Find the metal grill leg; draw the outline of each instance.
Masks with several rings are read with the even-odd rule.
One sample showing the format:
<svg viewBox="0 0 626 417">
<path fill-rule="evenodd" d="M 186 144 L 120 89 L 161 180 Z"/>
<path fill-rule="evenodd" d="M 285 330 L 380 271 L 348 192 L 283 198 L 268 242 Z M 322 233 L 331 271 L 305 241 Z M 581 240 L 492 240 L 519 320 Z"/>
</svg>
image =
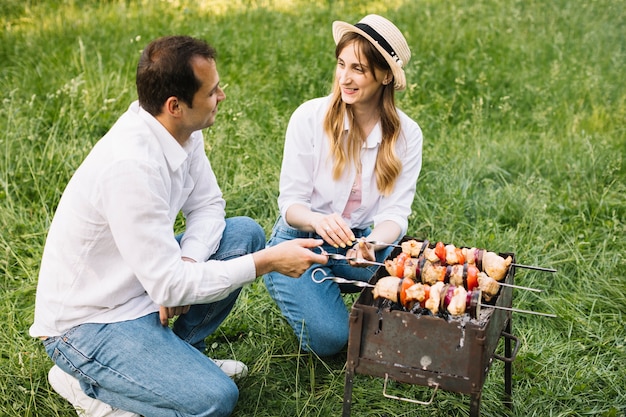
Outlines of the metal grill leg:
<svg viewBox="0 0 626 417">
<path fill-rule="evenodd" d="M 512 394 L 512 361 L 505 361 L 504 364 L 505 392 L 504 403 L 511 411 L 513 409 Z M 505 357 L 510 358 L 511 356 L 511 339 L 505 336 Z M 510 317 L 506 327 L 505 333 L 512 334 L 511 329 L 512 326 L 511 321 Z"/>
<path fill-rule="evenodd" d="M 342 417 L 350 417 L 352 401 L 352 393 L 355 371 L 358 361 L 361 341 L 362 327 L 362 315 L 361 310 L 353 307 L 349 317 L 350 327 L 347 356 L 344 395 Z"/>
<path fill-rule="evenodd" d="M 352 391 L 354 379 L 354 368 L 347 368 L 346 372 L 344 392 L 343 409 L 342 413 L 342 417 L 350 417 L 351 413 L 352 398 Z"/>
<path fill-rule="evenodd" d="M 469 416 L 472 417 L 479 417 L 480 415 L 481 392 L 479 392 L 475 394 L 471 394 L 470 401 L 470 412 Z"/>
</svg>

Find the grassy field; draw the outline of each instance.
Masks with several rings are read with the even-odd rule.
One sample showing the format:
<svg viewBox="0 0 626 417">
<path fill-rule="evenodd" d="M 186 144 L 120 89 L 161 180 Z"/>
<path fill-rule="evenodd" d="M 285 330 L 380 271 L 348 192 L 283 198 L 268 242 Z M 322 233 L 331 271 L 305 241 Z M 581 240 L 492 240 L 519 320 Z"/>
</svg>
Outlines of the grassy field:
<svg viewBox="0 0 626 417">
<path fill-rule="evenodd" d="M 408 89 L 399 95 L 398 106 L 420 123 L 424 133 L 424 161 L 408 233 L 455 244 L 515 253 L 519 263 L 557 268 L 557 274 L 518 270 L 516 283 L 545 290 L 541 295 L 516 289 L 513 302 L 515 308 L 558 314 L 558 319 L 513 313 L 513 333 L 522 343 L 513 365 L 513 413 L 503 410 L 503 365 L 495 360 L 484 387 L 481 409 L 482 416 L 626 416 L 626 108 L 626 1 L 616 0 L 437 0 L 339 1 L 273 0 L 167 1 L 61 1 L 3 0 L 0 4 L 0 95 L 3 110 L 0 133 L 0 416 L 74 416 L 72 407 L 50 389 L 45 376 L 51 364 L 39 342 L 29 338 L 39 263 L 46 232 L 64 186 L 89 150 L 134 99 L 134 71 L 140 50 L 152 38 L 166 34 L 188 34 L 206 39 L 219 50 L 218 68 L 227 93 L 214 127 L 206 132 L 207 150 L 225 195 L 229 215 L 251 215 L 269 232 L 277 214 L 276 197 L 284 131 L 290 114 L 301 101 L 328 93 L 334 64 L 331 22 L 337 19 L 355 22 L 369 12 L 381 13 L 394 21 L 405 33 L 414 55 L 407 69 Z M 244 290 L 233 314 L 208 342 L 210 357 L 235 357 L 248 363 L 251 374 L 239 383 L 242 394 L 234 416 L 338 416 L 342 411 L 345 354 L 321 359 L 302 352 L 259 279 Z M 468 396 L 439 391 L 432 406 L 419 406 L 382 397 L 382 379 L 360 375 L 355 378 L 353 416 L 465 416 L 469 414 Z M 404 396 L 427 400 L 432 390 L 414 385 L 393 384 L 391 390 Z"/>
</svg>

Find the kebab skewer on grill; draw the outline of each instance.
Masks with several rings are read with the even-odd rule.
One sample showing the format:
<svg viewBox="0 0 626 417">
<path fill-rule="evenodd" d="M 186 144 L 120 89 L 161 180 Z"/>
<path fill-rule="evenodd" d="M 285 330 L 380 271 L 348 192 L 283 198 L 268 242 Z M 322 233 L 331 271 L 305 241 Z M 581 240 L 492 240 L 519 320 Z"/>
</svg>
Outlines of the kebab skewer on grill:
<svg viewBox="0 0 626 417">
<path fill-rule="evenodd" d="M 504 258 L 493 252 L 474 248 L 458 248 L 451 244 L 446 245 L 438 241 L 433 249 L 428 245 L 428 241 L 421 242 L 414 240 L 409 240 L 401 244 L 403 252 L 418 258 L 422 256 L 427 260 L 434 264 L 439 263 L 443 265 L 454 265 L 467 263 L 476 267 L 481 271 L 498 281 L 502 280 L 505 277 L 509 267 L 512 263 L 512 257 L 508 257 Z"/>
<path fill-rule="evenodd" d="M 453 316 L 462 316 L 467 311 L 471 318 L 475 319 L 479 317 L 480 307 L 500 309 L 516 312 L 540 315 L 550 317 L 556 317 L 556 315 L 487 304 L 482 304 L 483 295 L 481 289 L 467 291 L 464 287 L 444 283 L 439 281 L 433 285 L 418 283 L 409 278 L 400 278 L 392 276 L 387 276 L 379 279 L 373 290 L 374 299 L 384 298 L 402 305 L 406 309 L 411 311 L 417 303 L 421 307 L 429 310 L 433 315 L 437 315 L 441 311 L 445 311 Z"/>
<path fill-rule="evenodd" d="M 557 317 L 555 314 L 543 313 L 538 312 L 488 304 L 482 304 L 480 301 L 482 297 L 480 290 L 466 291 L 463 288 L 455 287 L 451 285 L 443 289 L 442 300 L 442 307 L 448 311 L 451 315 L 456 316 L 463 315 L 467 311 L 470 317 L 474 319 L 478 318 L 480 314 L 480 307 L 506 310 L 514 312 L 533 314 L 549 317 Z"/>
<path fill-rule="evenodd" d="M 409 240 L 402 243 L 402 252 L 417 258 L 406 264 L 409 269 L 406 273 L 412 279 L 412 269 L 416 272 L 422 282 L 431 284 L 442 279 L 456 285 L 461 285 L 461 279 L 466 289 L 470 290 L 474 289 L 478 274 L 477 270 L 500 282 L 500 285 L 538 292 L 542 290 L 514 285 L 502 282 L 512 262 L 511 256 L 504 258 L 492 252 L 471 248 L 465 248 L 461 249 L 438 242 L 434 248 L 430 248 L 427 241 L 421 242 L 414 240 Z M 385 262 L 387 271 L 392 275 L 403 277 L 395 272 L 396 260 L 389 260 Z M 482 280 L 487 286 L 488 279 L 482 276 Z M 489 286 L 494 287 L 492 281 Z M 459 264 L 463 265 L 462 269 Z"/>
<path fill-rule="evenodd" d="M 475 265 L 466 263 L 453 265 L 442 265 L 439 261 L 431 262 L 422 255 L 418 258 L 411 258 L 408 253 L 402 252 L 396 258 L 385 260 L 385 266 L 387 271 L 391 276 L 395 276 L 401 278 L 409 278 L 417 283 L 432 285 L 440 281 L 458 286 L 462 286 L 469 291 L 479 288 L 482 290 L 485 301 L 489 301 L 498 294 L 500 286 L 506 286 L 538 292 L 543 291 L 537 289 L 519 286 L 497 281 L 478 269 Z"/>
<path fill-rule="evenodd" d="M 450 244 L 446 245 L 441 242 L 437 242 L 434 248 L 429 247 L 429 241 L 426 240 L 422 242 L 412 239 L 401 243 L 402 251 L 407 253 L 413 257 L 419 257 L 422 255 L 431 262 L 440 262 L 444 264 L 461 264 L 465 262 L 476 265 L 481 271 L 486 273 L 491 277 L 499 281 L 505 277 L 509 267 L 511 266 L 548 272 L 556 272 L 555 269 L 513 263 L 510 257 L 504 258 L 495 253 L 484 249 L 472 248 L 458 248 Z"/>
<path fill-rule="evenodd" d="M 411 311 L 417 303 L 422 308 L 429 310 L 433 315 L 437 315 L 441 311 L 445 311 L 454 316 L 459 316 L 465 314 L 467 303 L 467 295 L 473 293 L 480 293 L 480 290 L 474 292 L 465 290 L 465 287 L 445 284 L 441 280 L 432 285 L 419 283 L 415 283 L 409 278 L 401 278 L 390 276 L 380 278 L 373 290 L 373 294 L 374 298 L 384 298 L 402 305 L 406 309 Z"/>
</svg>

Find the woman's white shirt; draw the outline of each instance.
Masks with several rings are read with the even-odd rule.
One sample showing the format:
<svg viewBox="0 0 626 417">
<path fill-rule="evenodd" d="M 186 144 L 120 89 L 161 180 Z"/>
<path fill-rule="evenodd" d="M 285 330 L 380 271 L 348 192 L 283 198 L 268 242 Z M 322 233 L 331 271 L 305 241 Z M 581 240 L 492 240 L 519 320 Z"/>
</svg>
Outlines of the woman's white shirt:
<svg viewBox="0 0 626 417">
<path fill-rule="evenodd" d="M 352 167 L 336 182 L 332 177 L 332 160 L 329 156 L 330 144 L 323 127 L 323 122 L 331 97 L 322 97 L 307 101 L 298 107 L 292 115 L 287 128 L 280 179 L 280 191 L 278 202 L 281 215 L 285 218 L 287 210 L 294 204 L 304 205 L 314 212 L 326 214 L 343 213 L 356 177 L 356 170 Z M 351 228 L 361 229 L 379 224 L 388 220 L 396 222 L 402 231 L 402 235 L 406 234 L 417 182 L 422 162 L 422 133 L 419 125 L 404 113 L 398 109 L 401 125 L 401 132 L 395 150 L 402 164 L 402 170 L 392 193 L 386 197 L 381 195 L 376 185 L 375 168 L 376 159 L 382 138 L 380 124 L 376 125 L 364 143 L 361 152 L 362 174 L 362 197 L 361 206 L 354 211 L 348 221 Z M 346 130 L 350 127 L 346 119 L 345 124 Z"/>
</svg>

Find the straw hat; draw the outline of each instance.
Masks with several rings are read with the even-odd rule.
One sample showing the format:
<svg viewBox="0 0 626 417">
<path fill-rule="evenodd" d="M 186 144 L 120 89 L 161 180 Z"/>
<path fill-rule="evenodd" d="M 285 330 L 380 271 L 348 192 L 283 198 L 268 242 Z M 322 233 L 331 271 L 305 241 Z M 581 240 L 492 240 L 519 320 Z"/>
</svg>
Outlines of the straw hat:
<svg viewBox="0 0 626 417">
<path fill-rule="evenodd" d="M 387 61 L 392 71 L 394 78 L 394 88 L 397 90 L 403 90 L 406 86 L 406 80 L 403 68 L 410 60 L 411 53 L 405 38 L 400 31 L 393 23 L 381 16 L 373 14 L 370 14 L 360 20 L 357 24 L 353 25 L 340 21 L 334 21 L 332 27 L 334 40 L 336 45 L 346 33 L 353 32 L 361 35 L 371 42 Z"/>
</svg>

